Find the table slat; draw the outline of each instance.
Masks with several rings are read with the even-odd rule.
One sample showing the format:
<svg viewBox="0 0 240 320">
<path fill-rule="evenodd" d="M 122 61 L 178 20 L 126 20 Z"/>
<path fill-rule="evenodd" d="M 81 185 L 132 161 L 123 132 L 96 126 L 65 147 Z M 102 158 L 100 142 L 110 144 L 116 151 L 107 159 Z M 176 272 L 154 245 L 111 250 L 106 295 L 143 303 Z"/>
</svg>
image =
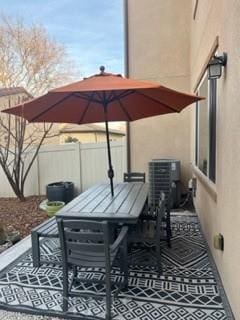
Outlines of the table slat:
<svg viewBox="0 0 240 320">
<path fill-rule="evenodd" d="M 132 208 L 137 201 L 139 201 L 139 193 L 143 185 L 142 183 L 136 184 L 138 183 L 134 183 L 133 187 L 129 193 L 127 198 L 126 201 L 124 201 L 118 211 L 118 213 L 126 213 L 130 214 L 130 212 Z"/>
<path fill-rule="evenodd" d="M 134 186 L 134 185 L 128 183 L 124 185 L 124 189 L 122 190 L 121 194 L 119 194 L 118 198 L 113 201 L 112 201 L 111 205 L 107 208 L 106 213 L 113 213 L 117 214 L 119 209 L 125 201 L 127 201 L 129 194 Z"/>
<path fill-rule="evenodd" d="M 114 199 L 111 195 L 111 193 L 93 210 L 93 213 L 104 212 L 111 206 L 113 202 L 115 202 L 118 197 L 122 195 L 123 190 L 125 190 L 125 185 L 123 184 L 118 184 L 114 189 Z"/>
</svg>

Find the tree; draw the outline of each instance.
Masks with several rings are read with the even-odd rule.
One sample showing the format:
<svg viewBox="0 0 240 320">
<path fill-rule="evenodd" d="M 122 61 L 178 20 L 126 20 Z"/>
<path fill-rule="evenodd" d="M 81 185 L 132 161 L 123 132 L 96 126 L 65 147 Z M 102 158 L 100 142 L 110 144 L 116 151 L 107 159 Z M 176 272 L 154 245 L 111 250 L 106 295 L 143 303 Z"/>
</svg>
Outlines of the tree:
<svg viewBox="0 0 240 320">
<path fill-rule="evenodd" d="M 50 38 L 47 33 L 44 27 L 40 25 L 34 25 L 28 26 L 20 19 L 3 16 L 0 17 L 0 86 L 5 88 L 23 86 L 31 95 L 36 96 L 41 95 L 49 89 L 70 81 L 73 76 L 73 67 L 63 46 Z"/>
<path fill-rule="evenodd" d="M 20 103 L 31 98 L 31 97 L 40 95 L 52 88 L 71 80 L 73 76 L 72 69 L 65 50 L 63 46 L 50 39 L 46 31 L 42 26 L 36 25 L 27 26 L 20 20 L 2 16 L 0 19 L 0 87 L 8 88 L 13 87 L 23 87 L 26 89 L 25 94 L 19 95 L 17 103 Z M 0 116 L 0 164 L 16 196 L 21 200 L 25 200 L 24 193 L 24 188 L 26 180 L 44 140 L 52 137 L 56 134 L 52 130 L 54 124 L 28 124 L 27 121 L 19 117 L 11 116 L 1 113 Z M 12 106 L 11 97 L 8 98 L 8 107 Z M 0 105 L 1 110 L 7 105 Z"/>
<path fill-rule="evenodd" d="M 65 143 L 75 143 L 80 141 L 76 138 L 69 136 L 65 139 Z"/>
</svg>

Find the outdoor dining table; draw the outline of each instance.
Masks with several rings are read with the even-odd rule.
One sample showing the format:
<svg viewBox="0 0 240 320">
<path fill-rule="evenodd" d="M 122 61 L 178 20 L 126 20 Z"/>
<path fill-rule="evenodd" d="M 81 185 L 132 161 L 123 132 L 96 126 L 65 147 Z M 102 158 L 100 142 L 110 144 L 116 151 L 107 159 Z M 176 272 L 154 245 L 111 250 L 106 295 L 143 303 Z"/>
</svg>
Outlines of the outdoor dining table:
<svg viewBox="0 0 240 320">
<path fill-rule="evenodd" d="M 141 213 L 146 203 L 148 195 L 148 187 L 147 183 L 137 182 L 131 183 L 114 183 L 114 196 L 111 195 L 111 191 L 108 183 L 102 183 L 95 186 L 82 193 L 56 213 L 56 218 L 89 220 L 102 221 L 107 221 L 111 223 L 117 223 L 136 224 Z"/>
<path fill-rule="evenodd" d="M 77 219 L 99 221 L 108 221 L 113 229 L 119 224 L 137 224 L 139 216 L 143 210 L 147 200 L 148 194 L 148 185 L 140 182 L 135 182 L 131 183 L 116 183 L 114 186 L 114 196 L 111 195 L 111 190 L 108 183 L 104 183 L 96 185 L 85 191 L 78 196 L 64 207 L 58 211 L 54 217 L 44 222 L 40 225 L 34 228 L 31 233 L 32 246 L 33 264 L 35 267 L 39 267 L 43 263 L 49 263 L 40 255 L 40 238 L 59 238 L 58 228 L 56 218 L 76 220 Z M 114 231 L 111 234 L 113 241 L 114 235 Z"/>
</svg>

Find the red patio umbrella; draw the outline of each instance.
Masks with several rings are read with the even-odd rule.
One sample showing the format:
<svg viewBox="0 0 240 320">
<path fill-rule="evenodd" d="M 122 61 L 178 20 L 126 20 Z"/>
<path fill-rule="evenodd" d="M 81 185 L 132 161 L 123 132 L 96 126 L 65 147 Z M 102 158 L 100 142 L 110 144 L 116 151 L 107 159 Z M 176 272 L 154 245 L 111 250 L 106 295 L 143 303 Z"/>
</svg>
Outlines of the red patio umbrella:
<svg viewBox="0 0 240 320">
<path fill-rule="evenodd" d="M 30 122 L 49 122 L 70 123 L 83 124 L 97 122 L 105 122 L 106 130 L 109 166 L 108 175 L 110 180 L 112 197 L 114 195 L 113 184 L 114 171 L 112 166 L 108 124 L 109 121 L 132 121 L 144 118 L 170 113 L 179 112 L 187 106 L 203 98 L 187 94 L 173 90 L 156 83 L 146 82 L 125 78 L 118 74 L 105 73 L 105 67 L 100 67 L 100 73 L 84 79 L 50 91 L 46 94 L 40 97 L 12 108 L 4 110 L 4 112 L 25 118 Z"/>
</svg>

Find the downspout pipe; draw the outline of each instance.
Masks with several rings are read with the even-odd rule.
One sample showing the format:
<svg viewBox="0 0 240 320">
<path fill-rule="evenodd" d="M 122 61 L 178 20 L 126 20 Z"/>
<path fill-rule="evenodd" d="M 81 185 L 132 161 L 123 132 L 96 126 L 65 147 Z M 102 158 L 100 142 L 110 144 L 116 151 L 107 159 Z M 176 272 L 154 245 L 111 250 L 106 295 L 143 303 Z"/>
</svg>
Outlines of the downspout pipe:
<svg viewBox="0 0 240 320">
<path fill-rule="evenodd" d="M 128 11 L 128 0 L 124 0 L 124 26 L 124 69 L 125 77 L 129 77 L 129 30 Z M 128 121 L 126 124 L 126 141 L 127 147 L 126 145 L 127 151 L 127 172 L 131 172 L 131 153 L 130 146 L 131 142 L 130 129 L 130 124 Z"/>
</svg>

